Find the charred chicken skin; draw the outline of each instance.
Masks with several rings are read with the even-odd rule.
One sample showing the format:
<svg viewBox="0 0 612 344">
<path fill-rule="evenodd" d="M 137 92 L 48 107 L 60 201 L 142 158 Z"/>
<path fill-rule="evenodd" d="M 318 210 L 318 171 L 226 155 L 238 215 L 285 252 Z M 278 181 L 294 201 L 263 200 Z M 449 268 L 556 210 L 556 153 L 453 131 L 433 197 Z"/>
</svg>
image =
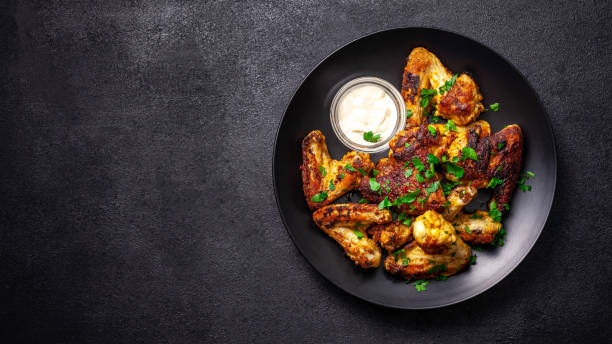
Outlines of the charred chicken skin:
<svg viewBox="0 0 612 344">
<path fill-rule="evenodd" d="M 482 98 L 477 85 L 469 75 L 463 74 L 454 79 L 452 74 L 433 53 L 422 47 L 418 47 L 413 49 L 408 58 L 404 69 L 401 93 L 406 105 L 406 109 L 412 114 L 407 120 L 407 127 L 422 125 L 425 121 L 425 111 L 430 103 L 423 108 L 420 97 L 424 89 L 436 90 L 436 94 L 433 98 L 433 103 L 438 105 L 434 115 L 453 120 L 457 125 L 464 125 L 476 119 L 484 109 L 481 102 Z M 445 84 L 452 80 L 452 85 L 447 92 L 444 88 Z"/>
<path fill-rule="evenodd" d="M 388 253 L 391 253 L 413 239 L 412 232 L 413 227 L 412 224 L 408 225 L 401 223 L 398 221 L 394 221 L 387 224 L 372 225 L 368 230 L 368 234 L 372 235 L 372 239 L 379 243 L 382 247 L 386 249 Z"/>
<path fill-rule="evenodd" d="M 478 210 L 472 214 L 460 213 L 453 221 L 453 225 L 460 236 L 465 242 L 473 244 L 487 244 L 491 243 L 502 228 L 502 224 L 493 220 L 486 211 Z"/>
<path fill-rule="evenodd" d="M 366 236 L 367 228 L 372 224 L 382 224 L 390 222 L 392 217 L 390 212 L 386 210 L 379 210 L 377 205 L 365 204 L 334 204 L 319 209 L 313 213 L 313 219 L 315 224 L 342 246 L 346 254 L 355 264 L 365 268 L 375 268 L 379 266 L 381 257 L 381 252 L 375 241 Z"/>
<path fill-rule="evenodd" d="M 358 186 L 362 176 L 362 172 L 368 174 L 373 167 L 369 154 L 352 151 L 343 156 L 341 160 L 333 160 L 328 151 L 325 141 L 325 136 L 318 130 L 314 130 L 305 137 L 302 142 L 302 163 L 301 168 L 304 194 L 308 205 L 311 210 L 323 207 L 342 196 L 342 195 Z M 317 198 L 313 199 L 314 195 L 319 195 Z"/>
</svg>

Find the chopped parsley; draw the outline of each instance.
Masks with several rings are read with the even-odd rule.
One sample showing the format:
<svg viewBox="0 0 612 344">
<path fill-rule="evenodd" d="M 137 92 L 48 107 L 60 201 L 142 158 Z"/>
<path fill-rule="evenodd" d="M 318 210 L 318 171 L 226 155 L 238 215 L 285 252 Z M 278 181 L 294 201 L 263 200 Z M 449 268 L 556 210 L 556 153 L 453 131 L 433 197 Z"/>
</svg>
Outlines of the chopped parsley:
<svg viewBox="0 0 612 344">
<path fill-rule="evenodd" d="M 495 236 L 491 244 L 492 245 L 504 246 L 504 242 L 506 234 L 506 232 L 503 227 L 502 227 L 498 233 Z"/>
<path fill-rule="evenodd" d="M 426 108 L 431 100 L 437 93 L 435 89 L 422 89 L 421 91 L 420 98 L 421 96 L 420 103 L 421 107 L 424 109 Z"/>
<path fill-rule="evenodd" d="M 396 262 L 400 259 L 402 259 L 402 264 L 403 266 L 407 266 L 409 263 L 410 259 L 405 255 L 405 251 L 403 248 L 392 253 L 394 256 Z"/>
<path fill-rule="evenodd" d="M 366 131 L 368 132 L 364 132 L 363 137 L 364 140 L 368 142 L 372 142 L 374 143 L 379 141 L 381 136 L 382 135 L 378 134 L 374 135 L 372 131 Z"/>
<path fill-rule="evenodd" d="M 457 132 L 457 129 L 455 124 L 452 120 L 448 120 L 445 126 L 449 131 L 453 131 Z"/>
<path fill-rule="evenodd" d="M 392 204 L 389 200 L 388 197 L 388 196 L 384 196 L 386 197 L 380 202 L 378 206 L 380 210 L 385 209 L 383 208 L 387 208 L 393 205 Z"/>
<path fill-rule="evenodd" d="M 432 183 L 424 190 L 429 194 L 433 193 L 438 190 L 439 186 L 439 181 L 437 181 Z"/>
<path fill-rule="evenodd" d="M 426 273 L 427 274 L 433 274 L 447 271 L 447 266 L 444 264 L 440 264 L 442 265 L 436 265 L 428 270 Z"/>
<path fill-rule="evenodd" d="M 412 162 L 415 168 L 419 171 L 423 171 L 425 170 L 425 166 L 424 165 L 420 160 L 419 158 L 415 157 L 412 160 Z"/>
<path fill-rule="evenodd" d="M 472 265 L 476 264 L 477 255 L 472 255 L 474 256 L 471 256 L 469 260 L 469 264 Z"/>
<path fill-rule="evenodd" d="M 487 185 L 487 188 L 495 188 L 497 186 L 502 184 L 504 180 L 499 178 L 493 177 Z"/>
<path fill-rule="evenodd" d="M 422 183 L 424 182 L 424 180 L 423 176 L 419 173 L 417 172 L 415 176 L 417 180 L 417 182 Z"/>
<path fill-rule="evenodd" d="M 342 173 L 339 175 L 339 180 L 340 180 L 344 179 L 345 175 L 346 174 Z"/>
<path fill-rule="evenodd" d="M 410 118 L 413 114 L 412 110 L 408 109 L 406 111 L 406 118 Z"/>
<path fill-rule="evenodd" d="M 413 169 L 412 168 L 408 168 L 404 173 L 405 177 L 408 178 L 412 175 L 413 171 Z"/>
<path fill-rule="evenodd" d="M 532 178 L 536 176 L 535 175 L 533 172 L 529 171 L 527 171 L 526 174 L 527 175 Z"/>
<path fill-rule="evenodd" d="M 485 108 L 484 112 L 491 110 L 494 112 L 497 112 L 499 109 L 499 103 L 494 103 L 489 106 L 489 108 Z"/>
<path fill-rule="evenodd" d="M 447 161 L 446 164 L 446 168 L 447 172 L 453 175 L 458 179 L 460 179 L 464 174 L 464 169 L 456 164 L 455 162 Z"/>
<path fill-rule="evenodd" d="M 464 161 L 467 159 L 471 159 L 475 161 L 478 161 L 478 158 L 476 153 L 474 149 L 470 147 L 464 147 L 462 150 L 462 156 L 461 160 Z"/>
<path fill-rule="evenodd" d="M 353 230 L 353 233 L 357 236 L 357 240 L 358 238 L 359 240 L 363 238 L 364 236 L 364 235 L 361 231 L 357 230 Z"/>
<path fill-rule="evenodd" d="M 368 202 L 368 200 L 364 198 L 361 198 L 358 203 L 363 204 L 367 204 Z"/>
<path fill-rule="evenodd" d="M 329 186 L 329 190 L 333 190 L 331 191 L 335 190 L 335 187 L 333 183 L 333 180 L 331 180 Z"/>
<path fill-rule="evenodd" d="M 321 173 L 322 177 L 325 177 L 327 173 L 325 168 L 324 166 L 320 166 L 319 169 Z"/>
<path fill-rule="evenodd" d="M 420 194 L 422 192 L 419 190 L 415 190 L 413 191 L 408 193 L 403 195 L 403 196 L 398 198 L 393 201 L 393 205 L 400 206 L 398 205 L 404 204 L 408 204 L 413 203 Z"/>
<path fill-rule="evenodd" d="M 407 141 L 404 145 L 406 149 L 407 148 L 411 146 L 410 145 Z"/>
<path fill-rule="evenodd" d="M 508 210 L 509 212 L 510 208 L 509 205 L 506 203 L 505 202 L 503 206 L 507 209 L 505 210 Z"/>
<path fill-rule="evenodd" d="M 438 90 L 440 94 L 443 94 L 445 92 L 451 91 L 450 90 L 454 84 L 458 76 L 456 73 L 451 79 L 445 82 L 445 84 L 440 87 L 439 88 Z"/>
<path fill-rule="evenodd" d="M 426 288 L 426 286 L 431 282 L 422 279 L 415 281 L 414 285 L 418 293 L 419 292 L 428 290 Z"/>
<path fill-rule="evenodd" d="M 344 170 L 345 169 L 351 172 L 355 172 L 358 170 L 356 169 L 349 164 L 347 164 L 344 166 Z"/>
<path fill-rule="evenodd" d="M 461 184 L 461 182 L 449 181 L 451 182 L 445 183 L 444 182 L 440 185 L 442 185 L 442 189 L 445 195 L 449 195 L 451 190 L 456 186 Z"/>
<path fill-rule="evenodd" d="M 533 172 L 529 171 L 528 170 L 525 174 L 521 175 L 521 177 L 518 182 L 519 187 L 520 187 L 523 192 L 532 190 L 531 189 L 531 186 L 529 185 L 524 184 L 526 180 L 530 178 L 531 177 L 535 177 L 535 175 Z"/>
<path fill-rule="evenodd" d="M 440 161 L 436 156 L 432 154 L 428 154 L 427 157 L 427 161 L 431 164 L 436 164 L 440 163 Z"/>
<path fill-rule="evenodd" d="M 381 172 L 377 170 L 375 170 L 377 169 L 373 169 L 373 176 L 375 177 Z"/>
<path fill-rule="evenodd" d="M 427 128 L 431 134 L 431 135 L 435 137 L 437 133 L 437 132 L 436 128 L 431 125 L 428 125 Z"/>
<path fill-rule="evenodd" d="M 367 173 L 361 168 L 358 169 L 358 170 L 362 175 L 367 176 Z"/>
<path fill-rule="evenodd" d="M 471 232 L 468 225 L 465 225 L 465 229 L 466 233 L 471 234 Z"/>
<path fill-rule="evenodd" d="M 489 214 L 494 221 L 497 222 L 501 222 L 501 217 L 502 215 L 495 201 L 491 201 L 490 206 L 489 204 L 490 211 L 489 209 Z"/>
<path fill-rule="evenodd" d="M 503 142 L 497 144 L 497 149 L 500 150 L 504 147 L 505 143 Z"/>
<path fill-rule="evenodd" d="M 380 185 L 375 178 L 370 178 L 369 181 L 370 189 L 373 191 L 378 191 L 380 189 Z"/>
<path fill-rule="evenodd" d="M 312 202 L 316 202 L 319 203 L 324 201 L 327 197 L 328 196 L 326 191 L 324 191 L 322 192 L 317 194 L 312 197 Z"/>
<path fill-rule="evenodd" d="M 483 216 L 476 214 L 478 213 L 475 213 L 469 218 L 474 219 L 481 219 L 482 217 Z"/>
</svg>

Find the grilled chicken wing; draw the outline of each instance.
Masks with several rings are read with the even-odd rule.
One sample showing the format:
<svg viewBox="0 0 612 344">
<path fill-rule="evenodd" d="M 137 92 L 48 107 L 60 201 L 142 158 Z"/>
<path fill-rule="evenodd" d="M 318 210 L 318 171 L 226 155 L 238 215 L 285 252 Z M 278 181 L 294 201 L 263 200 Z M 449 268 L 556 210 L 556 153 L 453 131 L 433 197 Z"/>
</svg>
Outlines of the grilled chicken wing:
<svg viewBox="0 0 612 344">
<path fill-rule="evenodd" d="M 492 135 L 488 135 L 490 128 L 485 121 L 478 121 L 465 128 L 461 128 L 457 136 L 451 144 L 446 152 L 449 161 L 454 161 L 463 171 L 463 175 L 459 178 L 447 168 L 445 176 L 449 180 L 458 181 L 476 188 L 483 188 L 498 183 L 494 188 L 492 201 L 495 201 L 501 211 L 505 212 L 506 208 L 501 206 L 507 204 L 515 188 L 519 177 L 522 159 L 523 140 L 521 128 L 517 125 L 511 125 Z M 473 149 L 477 156 L 477 161 L 463 156 L 465 147 Z"/>
<path fill-rule="evenodd" d="M 407 127 L 421 125 L 425 122 L 424 110 L 421 106 L 420 97 L 422 90 L 426 88 L 438 91 L 445 83 L 453 78 L 452 74 L 435 55 L 424 48 L 416 47 L 409 55 L 404 69 L 401 94 L 405 101 L 406 107 L 412 114 L 407 120 Z M 462 74 L 455 81 L 449 91 L 433 96 L 433 102 L 437 104 L 436 115 L 453 120 L 456 124 L 463 125 L 473 121 L 485 109 L 481 103 L 482 97 L 475 82 L 467 74 Z"/>
<path fill-rule="evenodd" d="M 302 172 L 303 190 L 309 207 L 312 210 L 322 207 L 328 204 L 359 185 L 362 175 L 360 169 L 367 174 L 373 167 L 369 154 L 352 151 L 346 154 L 340 161 L 332 159 L 325 143 L 325 137 L 318 129 L 309 133 L 302 141 L 302 158 L 303 160 L 301 168 Z M 320 197 L 313 199 L 316 194 L 320 194 Z"/>
<path fill-rule="evenodd" d="M 430 253 L 437 253 L 443 251 L 453 243 L 457 241 L 457 236 L 455 235 L 455 231 L 451 223 L 447 222 L 440 214 L 434 211 L 428 211 L 416 218 L 413 229 L 413 235 L 415 240 L 424 251 Z"/>
<path fill-rule="evenodd" d="M 476 197 L 478 193 L 476 188 L 471 186 L 458 186 L 451 190 L 448 196 L 447 195 L 447 200 L 450 204 L 444 210 L 442 214 L 445 220 L 452 221 L 463 208 L 463 207 L 471 202 Z"/>
<path fill-rule="evenodd" d="M 453 225 L 460 236 L 465 242 L 476 244 L 486 244 L 491 243 L 502 228 L 502 224 L 493 220 L 487 212 L 478 210 L 472 214 L 460 213 L 453 222 Z"/>
<path fill-rule="evenodd" d="M 460 238 L 455 235 L 451 224 L 445 221 L 440 214 L 433 212 L 427 212 L 416 219 L 414 225 L 414 240 L 385 259 L 385 269 L 391 273 L 400 275 L 407 279 L 416 278 L 432 278 L 439 275 L 448 276 L 455 274 L 467 266 L 472 253 L 470 247 Z"/>
<path fill-rule="evenodd" d="M 340 244 L 348 257 L 363 268 L 374 268 L 380 265 L 381 252 L 375 241 L 366 236 L 366 230 L 372 223 L 381 224 L 391 222 L 391 215 L 389 211 L 385 210 L 379 210 L 378 206 L 369 204 L 332 204 L 318 210 L 313 213 L 313 220 L 321 229 Z"/>
<path fill-rule="evenodd" d="M 396 221 L 386 224 L 373 225 L 368 229 L 368 233 L 372 236 L 373 240 L 377 241 L 384 248 L 390 253 L 398 249 L 407 242 L 413 239 L 412 232 L 413 226 L 412 222 L 409 226 Z"/>
<path fill-rule="evenodd" d="M 418 215 L 429 209 L 433 210 L 442 211 L 445 200 L 439 181 L 437 174 L 432 174 L 429 178 L 425 178 L 422 173 L 418 171 L 412 166 L 404 168 L 404 163 L 391 158 L 383 158 L 377 163 L 376 168 L 378 172 L 377 176 L 371 179 L 367 178 L 362 178 L 360 186 L 360 191 L 365 198 L 374 203 L 380 203 L 386 198 L 400 210 L 411 215 Z M 418 178 L 423 178 L 420 182 Z M 375 181 L 373 184 L 371 180 Z"/>
<path fill-rule="evenodd" d="M 398 133 L 389 143 L 390 148 L 389 157 L 403 162 L 410 161 L 415 157 L 419 158 L 424 165 L 428 166 L 427 155 L 431 154 L 435 156 L 439 159 L 451 143 L 455 139 L 456 133 L 445 128 L 443 124 L 432 124 L 428 125 L 423 125 L 409 128 Z"/>
</svg>

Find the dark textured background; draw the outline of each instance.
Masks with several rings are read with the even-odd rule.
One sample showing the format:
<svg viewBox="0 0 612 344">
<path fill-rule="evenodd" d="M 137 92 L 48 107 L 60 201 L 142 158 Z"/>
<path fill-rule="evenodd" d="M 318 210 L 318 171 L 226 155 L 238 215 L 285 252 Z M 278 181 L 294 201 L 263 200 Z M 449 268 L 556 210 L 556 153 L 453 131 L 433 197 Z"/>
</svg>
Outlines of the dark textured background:
<svg viewBox="0 0 612 344">
<path fill-rule="evenodd" d="M 399 342 L 523 342 L 610 341 L 612 276 L 610 184 L 612 84 L 612 7 L 604 1 L 575 1 L 565 6 L 533 1 L 491 2 L 461 1 L 452 6 L 434 1 L 369 3 L 364 1 L 327 4 L 292 2 L 276 6 L 274 1 L 251 3 L 159 1 L 41 1 L 4 1 L 0 6 L 0 181 L 0 330 L 6 340 L 55 342 Z M 381 308 L 349 296 L 322 278 L 299 254 L 282 225 L 272 192 L 271 161 L 275 131 L 292 93 L 310 70 L 334 49 L 364 34 L 395 26 L 432 26 L 456 31 L 493 48 L 522 71 L 538 93 L 553 122 L 557 143 L 559 166 L 556 199 L 545 231 L 525 261 L 501 283 L 474 299 L 440 310 L 400 311 Z"/>
</svg>

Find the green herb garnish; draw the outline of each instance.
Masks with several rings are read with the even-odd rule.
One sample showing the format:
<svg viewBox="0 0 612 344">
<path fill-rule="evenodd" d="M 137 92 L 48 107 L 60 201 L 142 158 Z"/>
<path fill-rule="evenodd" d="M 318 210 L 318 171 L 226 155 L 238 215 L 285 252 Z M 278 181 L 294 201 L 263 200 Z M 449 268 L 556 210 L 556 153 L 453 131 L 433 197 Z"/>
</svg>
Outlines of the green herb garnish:
<svg viewBox="0 0 612 344">
<path fill-rule="evenodd" d="M 378 134 L 374 135 L 372 131 L 371 131 L 364 132 L 363 137 L 363 138 L 365 141 L 374 143 L 379 141 L 381 136 L 382 135 Z"/>
<path fill-rule="evenodd" d="M 326 199 L 328 195 L 326 191 L 323 191 L 313 196 L 311 200 L 313 201 L 311 202 L 315 202 L 319 203 L 322 202 Z"/>
</svg>

